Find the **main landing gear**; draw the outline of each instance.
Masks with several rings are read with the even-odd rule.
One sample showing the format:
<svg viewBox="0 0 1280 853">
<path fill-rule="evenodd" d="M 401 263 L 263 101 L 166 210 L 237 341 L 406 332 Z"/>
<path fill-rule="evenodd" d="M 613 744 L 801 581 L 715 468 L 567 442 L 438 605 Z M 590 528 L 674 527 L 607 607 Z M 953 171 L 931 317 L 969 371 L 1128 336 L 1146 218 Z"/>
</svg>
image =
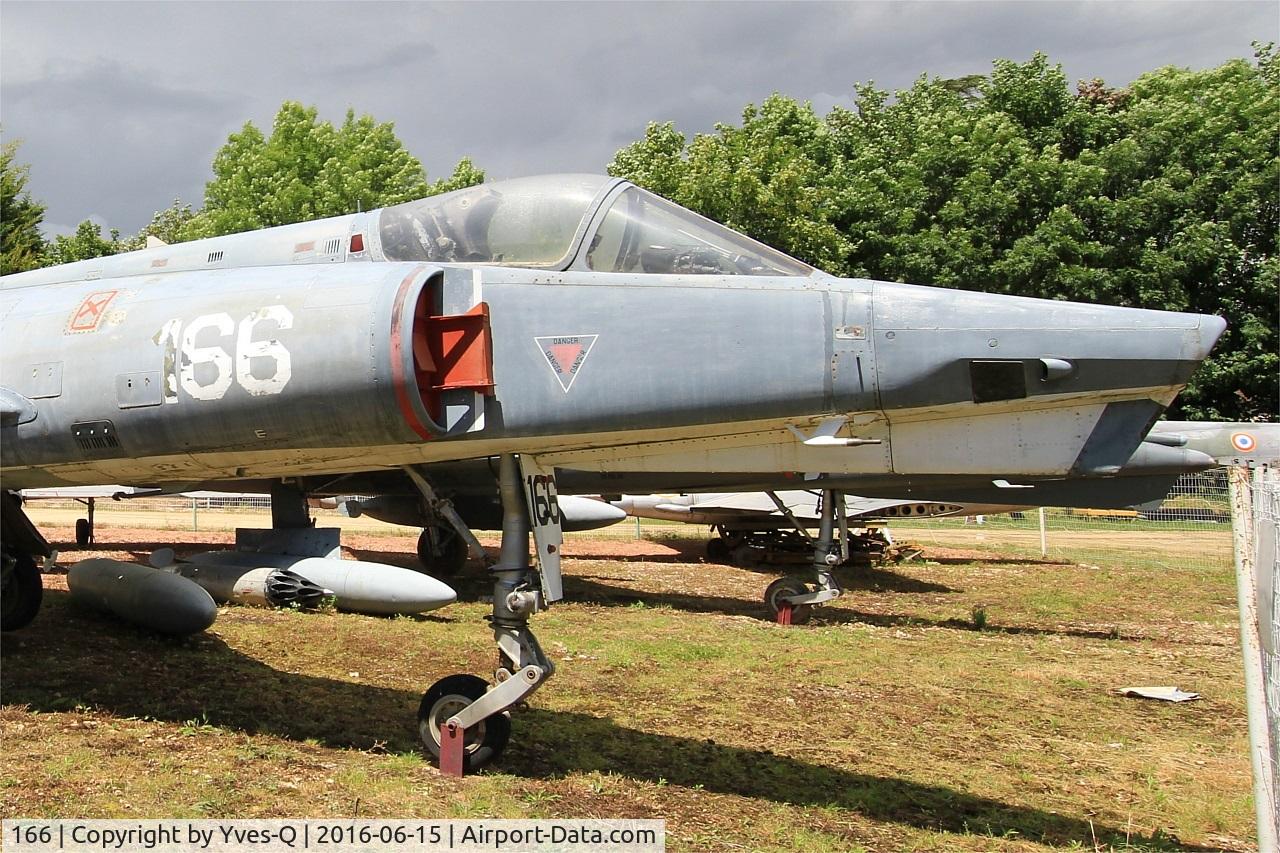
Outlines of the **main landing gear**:
<svg viewBox="0 0 1280 853">
<path fill-rule="evenodd" d="M 9 631 L 24 627 L 34 619 L 41 605 L 43 588 L 40 572 L 32 556 L 24 553 L 11 553 L 5 550 L 0 559 L 0 630 Z"/>
<path fill-rule="evenodd" d="M 813 541 L 812 580 L 796 576 L 788 576 L 772 582 L 764 593 L 764 601 L 774 619 L 781 625 L 802 624 L 809 621 L 814 606 L 834 599 L 841 595 L 842 590 L 832 570 L 849 559 L 849 539 L 843 492 L 823 489 L 821 498 L 819 535 Z M 808 534 L 785 506 L 775 497 L 781 511 L 790 518 L 799 530 Z M 839 531 L 838 545 L 834 540 L 837 527 Z"/>
<path fill-rule="evenodd" d="M 417 553 L 421 564 L 426 572 L 438 577 L 452 577 L 458 574 L 465 564 L 469 554 L 481 562 L 485 561 L 485 551 L 449 500 L 439 497 L 425 476 L 412 466 L 406 466 L 404 470 L 421 494 L 425 509 L 430 517 L 439 520 L 425 526 L 418 540 Z M 520 488 L 518 463 L 516 473 L 516 487 Z"/>
<path fill-rule="evenodd" d="M 35 618 L 41 606 L 43 591 L 43 585 L 37 559 L 49 556 L 52 552 L 48 543 L 29 520 L 16 493 L 9 491 L 0 491 L 0 629 L 7 632 L 25 627 Z"/>
<path fill-rule="evenodd" d="M 458 776 L 480 769 L 502 754 L 510 735 L 510 709 L 525 700 L 555 672 L 529 627 L 529 616 L 546 606 L 539 589 L 538 576 L 530 564 L 529 541 L 531 526 L 519 464 L 514 454 L 501 456 L 499 481 L 503 511 L 503 523 L 500 558 L 490 571 L 494 578 L 492 624 L 499 653 L 493 688 L 477 676 L 466 674 L 452 675 L 438 681 L 423 695 L 418 714 L 419 735 L 427 751 L 438 760 L 442 774 Z"/>
<path fill-rule="evenodd" d="M 429 525 L 424 528 L 417 542 L 417 554 L 424 571 L 433 576 L 441 578 L 451 578 L 457 576 L 465 566 L 468 556 L 468 543 L 450 525 Z"/>
</svg>

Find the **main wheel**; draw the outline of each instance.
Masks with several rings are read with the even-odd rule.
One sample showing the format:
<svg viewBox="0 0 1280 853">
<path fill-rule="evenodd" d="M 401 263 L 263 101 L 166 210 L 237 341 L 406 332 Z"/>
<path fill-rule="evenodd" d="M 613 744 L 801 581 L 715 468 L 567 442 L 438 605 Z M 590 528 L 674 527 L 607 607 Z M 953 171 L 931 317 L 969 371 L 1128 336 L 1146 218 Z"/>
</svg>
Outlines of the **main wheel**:
<svg viewBox="0 0 1280 853">
<path fill-rule="evenodd" d="M 92 541 L 92 530 L 88 519 L 84 518 L 80 518 L 75 521 L 75 537 L 77 545 L 82 548 L 88 546 Z"/>
<path fill-rule="evenodd" d="M 450 718 L 480 698 L 487 692 L 488 686 L 484 680 L 472 674 L 457 674 L 440 679 L 423 695 L 418 714 L 419 736 L 428 751 L 438 762 L 441 750 L 441 726 Z M 482 768 L 501 755 L 509 739 L 511 728 L 510 719 L 504 712 L 485 719 L 465 731 L 464 752 L 464 771 L 472 772 Z"/>
<path fill-rule="evenodd" d="M 0 589 L 0 630 L 7 631 L 16 630 L 26 626 L 35 618 L 41 605 L 43 586 L 39 570 L 31 556 L 26 554 L 3 554 L 2 585 Z"/>
<path fill-rule="evenodd" d="M 467 544 L 459 534 L 450 526 L 442 525 L 424 528 L 417 542 L 417 553 L 421 564 L 426 572 L 437 577 L 453 577 L 461 571 L 467 560 L 468 554 Z"/>
<path fill-rule="evenodd" d="M 718 563 L 727 563 L 730 558 L 730 548 L 727 542 L 719 536 L 715 536 L 708 540 L 706 548 L 707 557 L 710 561 Z"/>
<path fill-rule="evenodd" d="M 776 620 L 779 611 L 783 603 L 781 599 L 795 595 L 801 595 L 811 591 L 805 583 L 797 578 L 789 576 L 774 581 L 766 589 L 764 596 L 765 603 L 769 610 L 771 616 Z M 791 624 L 804 624 L 810 620 L 813 605 L 807 604 L 792 605 Z"/>
</svg>

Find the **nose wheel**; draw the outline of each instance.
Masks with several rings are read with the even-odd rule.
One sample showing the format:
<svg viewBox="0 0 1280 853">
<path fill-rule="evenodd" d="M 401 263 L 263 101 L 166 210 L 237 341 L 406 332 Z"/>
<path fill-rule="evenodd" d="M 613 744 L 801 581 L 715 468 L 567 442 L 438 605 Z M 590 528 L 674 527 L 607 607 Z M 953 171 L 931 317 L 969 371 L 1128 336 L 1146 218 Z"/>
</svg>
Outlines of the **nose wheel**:
<svg viewBox="0 0 1280 853">
<path fill-rule="evenodd" d="M 789 576 L 774 581 L 765 589 L 764 600 L 771 617 L 780 624 L 805 624 L 811 619 L 813 604 L 793 604 L 791 600 L 812 593 L 813 589 L 801 579 L 793 576 Z"/>
<path fill-rule="evenodd" d="M 489 687 L 483 678 L 469 674 L 455 674 L 439 680 L 423 695 L 418 714 L 419 735 L 425 747 L 434 759 L 439 761 L 442 753 L 442 742 L 450 735 L 447 725 L 448 721 L 485 695 Z M 484 767 L 501 755 L 509 740 L 511 729 L 510 717 L 505 713 L 499 713 L 483 719 L 453 736 L 462 738 L 462 772 L 474 772 Z"/>
</svg>

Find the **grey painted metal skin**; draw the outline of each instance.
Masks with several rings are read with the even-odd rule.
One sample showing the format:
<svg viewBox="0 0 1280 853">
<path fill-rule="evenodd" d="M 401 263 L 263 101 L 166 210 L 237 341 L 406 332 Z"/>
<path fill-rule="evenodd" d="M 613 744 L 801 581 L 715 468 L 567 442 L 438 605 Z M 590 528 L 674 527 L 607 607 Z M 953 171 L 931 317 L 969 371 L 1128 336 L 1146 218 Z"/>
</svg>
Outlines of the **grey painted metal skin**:
<svg viewBox="0 0 1280 853">
<path fill-rule="evenodd" d="M 332 593 L 338 610 L 376 615 L 413 615 L 441 608 L 456 600 L 456 592 L 448 585 L 427 575 L 399 567 L 365 561 L 266 553 L 248 553 L 241 551 L 219 551 L 195 554 L 178 562 L 174 569 L 184 577 L 199 584 L 220 600 L 237 599 L 236 587 L 249 584 L 268 570 L 288 570 Z"/>
<path fill-rule="evenodd" d="M 835 475 L 1105 476 L 1116 473 L 1135 452 L 1151 421 L 1183 385 L 1225 325 L 1220 318 L 1009 297 L 826 276 L 664 275 L 583 271 L 580 250 L 562 271 L 476 265 L 403 263 L 291 263 L 278 249 L 323 232 L 345 237 L 363 228 L 367 258 L 379 259 L 375 212 L 148 251 L 3 278 L 0 295 L 0 383 L 20 397 L 0 437 L 0 463 L 7 488 L 80 484 L 189 482 L 316 475 L 517 452 L 537 455 L 542 464 L 602 471 L 820 472 Z M 493 395 L 445 390 L 435 401 L 448 424 L 434 427 L 415 382 L 408 336 L 419 295 L 438 313 L 459 313 L 483 301 L 491 317 Z M 566 390 L 536 339 L 596 336 Z M 881 442 L 854 448 L 801 442 L 832 418 L 843 418 L 836 436 Z M 624 183 L 609 184 L 579 230 L 578 248 Z M 223 254 L 212 265 L 281 263 L 277 266 L 179 270 L 205 258 L 215 241 Z M 144 269 L 167 252 L 165 272 L 111 278 L 116 272 Z M 205 324 L 180 348 L 181 330 L 197 318 Z M 106 298 L 90 331 L 84 312 Z M 278 376 L 279 353 L 288 353 L 288 381 Z"/>
<path fill-rule="evenodd" d="M 266 567 L 246 570 L 242 567 L 233 565 L 202 567 L 183 572 L 173 550 L 166 547 L 153 552 L 148 562 L 152 567 L 184 577 L 197 583 L 219 604 L 228 603 L 265 607 L 290 607 L 302 609 L 316 608 L 333 599 L 334 593 L 288 570 Z"/>
<path fill-rule="evenodd" d="M 1252 467 L 1264 465 L 1280 466 L 1280 424 L 1239 422 L 1187 422 L 1161 421 L 1152 431 L 1161 436 L 1175 439 L 1174 444 L 1211 456 L 1218 465 Z"/>
<path fill-rule="evenodd" d="M 1116 487 L 1149 480 L 1167 485 L 1153 500 L 1162 499 L 1175 477 L 1221 465 L 1255 466 L 1280 462 L 1280 425 L 1261 423 L 1160 421 L 1153 427 L 1127 467 L 1148 473 L 1147 477 L 1081 481 L 1066 497 L 1082 506 L 1133 506 L 1149 502 L 1136 500 L 1116 504 L 1132 495 L 1130 489 Z M 631 516 L 706 525 L 729 524 L 742 528 L 771 529 L 788 524 L 770 498 L 761 491 L 633 495 L 625 494 L 609 501 Z M 951 503 L 845 496 L 846 518 L 859 521 L 880 521 L 899 518 L 997 514 L 1032 507 L 1046 493 L 1041 482 L 1024 488 L 1012 484 L 990 490 L 1005 503 Z M 797 518 L 813 527 L 818 523 L 818 491 L 788 490 L 775 493 Z M 1158 468 L 1167 468 L 1163 477 L 1149 476 Z M 1174 448 L 1177 453 L 1166 453 L 1166 448 Z"/>
<path fill-rule="evenodd" d="M 68 588 L 74 601 L 156 632 L 182 636 L 203 631 L 213 624 L 217 615 L 217 606 L 208 592 L 195 583 L 183 577 L 146 566 L 114 560 L 97 558 L 77 562 L 68 571 Z"/>
</svg>

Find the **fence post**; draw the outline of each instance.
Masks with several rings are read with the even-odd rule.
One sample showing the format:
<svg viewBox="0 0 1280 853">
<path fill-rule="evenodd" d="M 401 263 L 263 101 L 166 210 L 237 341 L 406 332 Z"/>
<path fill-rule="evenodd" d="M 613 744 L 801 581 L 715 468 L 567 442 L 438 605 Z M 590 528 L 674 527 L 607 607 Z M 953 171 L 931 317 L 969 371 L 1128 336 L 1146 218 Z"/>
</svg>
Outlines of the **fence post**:
<svg viewBox="0 0 1280 853">
<path fill-rule="evenodd" d="M 1255 495 L 1250 480 L 1250 470 L 1242 466 L 1233 466 L 1228 470 L 1232 510 L 1233 541 L 1246 695 L 1251 764 L 1253 772 L 1255 805 L 1258 827 L 1258 845 L 1260 851 L 1277 851 L 1277 824 L 1274 797 L 1272 758 L 1262 654 L 1260 646 L 1260 630 L 1255 569 L 1257 539 L 1255 533 L 1254 498 L 1265 499 L 1263 495 Z M 1256 484 L 1262 486 L 1262 469 L 1258 469 Z"/>
<path fill-rule="evenodd" d="M 198 518 L 197 509 L 198 499 L 196 497 L 191 498 L 192 512 L 192 531 L 198 531 Z"/>
<path fill-rule="evenodd" d="M 1042 559 L 1047 558 L 1047 544 L 1046 521 L 1045 509 L 1043 506 L 1038 508 L 1039 527 L 1040 539 L 1040 547 Z"/>
</svg>

